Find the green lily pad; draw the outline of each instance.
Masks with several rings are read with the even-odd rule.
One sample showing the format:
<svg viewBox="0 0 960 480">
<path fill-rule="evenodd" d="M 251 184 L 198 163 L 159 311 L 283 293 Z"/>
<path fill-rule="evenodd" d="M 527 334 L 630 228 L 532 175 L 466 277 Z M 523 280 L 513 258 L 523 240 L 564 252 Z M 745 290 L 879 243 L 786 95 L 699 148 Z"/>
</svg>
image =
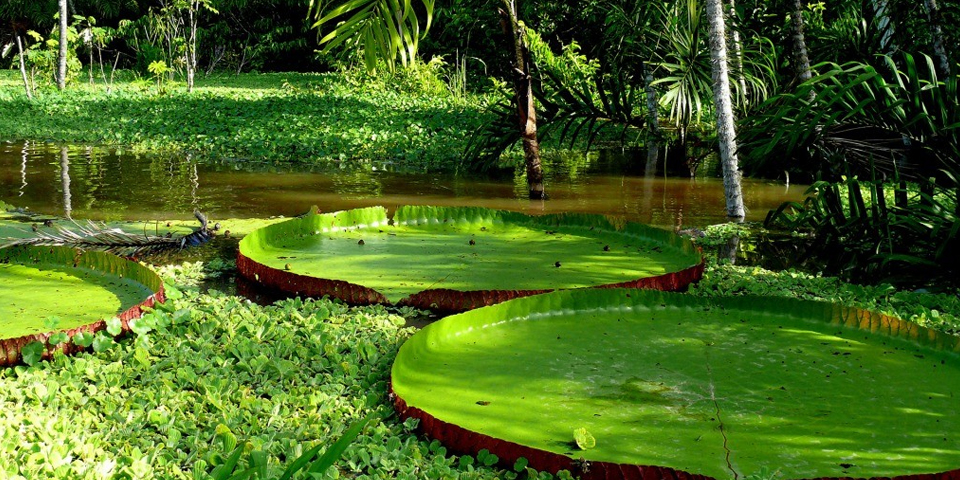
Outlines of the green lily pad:
<svg viewBox="0 0 960 480">
<path fill-rule="evenodd" d="M 392 386 L 400 416 L 419 418 L 422 429 L 455 451 L 488 450 L 508 464 L 523 456 L 537 469 L 587 471 L 587 478 L 649 478 L 690 478 L 700 475 L 716 478 L 743 478 L 776 471 L 779 478 L 896 477 L 941 472 L 928 478 L 956 478 L 960 468 L 960 339 L 879 314 L 822 303 L 758 297 L 706 298 L 645 290 L 593 289 L 559 292 L 523 298 L 445 318 L 424 328 L 402 346 L 392 370 Z M 570 434 L 581 429 L 591 434 L 593 448 L 583 450 Z"/>
<path fill-rule="evenodd" d="M 0 332 L 0 366 L 10 365 L 19 361 L 21 348 L 29 343 L 36 341 L 47 345 L 44 356 L 49 356 L 55 347 L 69 353 L 83 348 L 71 342 L 62 342 L 64 333 L 71 337 L 82 332 L 91 333 L 108 328 L 105 319 L 119 318 L 123 330 L 129 330 L 128 321 L 141 315 L 143 307 L 153 305 L 155 301 L 163 301 L 163 285 L 158 276 L 146 267 L 110 254 L 99 252 L 84 252 L 64 247 L 35 247 L 19 246 L 0 249 L 0 314 L 3 323 Z"/>
<path fill-rule="evenodd" d="M 405 207 L 400 207 L 391 219 L 383 206 L 326 214 L 315 213 L 255 230 L 240 242 L 238 269 L 247 278 L 287 292 L 313 296 L 329 295 L 353 303 L 384 303 L 409 305 L 443 311 L 462 311 L 516 297 L 560 289 L 605 286 L 623 286 L 679 290 L 702 276 L 702 256 L 692 243 L 669 232 L 633 223 L 617 224 L 603 216 L 574 214 L 536 216 L 479 208 Z"/>
</svg>

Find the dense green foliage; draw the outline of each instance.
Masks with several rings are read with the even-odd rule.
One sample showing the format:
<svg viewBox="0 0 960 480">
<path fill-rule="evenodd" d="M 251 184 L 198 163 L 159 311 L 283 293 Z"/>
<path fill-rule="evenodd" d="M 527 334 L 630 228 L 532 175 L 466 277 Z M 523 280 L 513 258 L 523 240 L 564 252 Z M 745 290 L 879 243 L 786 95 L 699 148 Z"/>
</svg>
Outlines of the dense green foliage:
<svg viewBox="0 0 960 480">
<path fill-rule="evenodd" d="M 6 454 L 0 458 L 0 469 L 6 476 L 30 478 L 107 478 L 115 474 L 125 478 L 192 478 L 192 472 L 208 472 L 225 461 L 237 445 L 245 448 L 240 465 L 266 464 L 272 478 L 313 445 L 329 446 L 353 423 L 372 412 L 374 417 L 336 466 L 343 476 L 368 478 L 511 478 L 512 472 L 492 469 L 493 458 L 448 457 L 443 446 L 410 434 L 412 425 L 398 422 L 387 399 L 387 375 L 397 348 L 414 331 L 402 325 L 423 313 L 411 310 L 390 311 L 380 307 L 349 308 L 326 300 L 287 300 L 265 307 L 214 291 L 199 292 L 200 281 L 223 273 L 224 261 L 216 258 L 205 265 L 194 263 L 160 268 L 168 283 L 171 301 L 148 316 L 138 336 L 115 343 L 107 338 L 94 345 L 98 352 L 0 371 L 0 397 L 7 407 L 0 415 L 0 447 Z M 957 296 L 900 291 L 888 286 L 856 286 L 831 278 L 790 271 L 781 272 L 710 262 L 704 279 L 691 290 L 694 295 L 756 294 L 832 301 L 896 315 L 948 333 L 960 333 L 960 301 Z M 709 238 L 735 233 L 722 229 L 708 231 Z"/>
<path fill-rule="evenodd" d="M 791 202 L 770 213 L 767 223 L 796 230 L 814 232 L 814 239 L 807 254 L 823 259 L 825 271 L 858 282 L 876 282 L 880 280 L 908 285 L 954 285 L 960 268 L 960 258 L 956 253 L 960 245 L 960 216 L 957 209 L 957 199 L 948 193 L 935 194 L 921 191 L 913 186 L 878 180 L 866 181 L 849 178 L 836 182 L 817 182 L 807 191 L 810 195 L 803 203 Z"/>
<path fill-rule="evenodd" d="M 859 285 L 844 282 L 837 277 L 808 273 L 797 270 L 772 271 L 756 266 L 739 266 L 721 262 L 710 262 L 702 280 L 692 287 L 690 292 L 695 295 L 757 295 L 825 301 L 871 310 L 915 322 L 925 327 L 960 336 L 960 299 L 955 292 L 934 293 L 897 289 L 889 284 Z"/>
<path fill-rule="evenodd" d="M 3 139 L 29 138 L 71 142 L 112 144 L 152 150 L 180 152 L 211 158 L 276 163 L 297 163 L 347 169 L 376 167 L 421 171 L 456 168 L 466 137 L 484 118 L 479 111 L 480 97 L 420 95 L 410 90 L 400 92 L 386 84 L 375 82 L 356 83 L 339 74 L 268 74 L 199 78 L 197 89 L 189 96 L 179 85 L 167 86 L 162 90 L 145 81 L 131 80 L 118 83 L 109 94 L 101 87 L 72 88 L 62 94 L 46 90 L 33 101 L 26 100 L 12 72 L 4 72 L 0 84 L 0 132 Z"/>
<path fill-rule="evenodd" d="M 443 477 L 488 478 L 505 474 L 482 466 L 476 472 L 471 459 L 448 458 L 441 446 L 409 435 L 410 426 L 397 421 L 387 400 L 389 366 L 400 342 L 411 333 L 400 316 L 380 308 L 350 308 L 327 301 L 286 301 L 267 307 L 213 292 L 201 296 L 193 286 L 203 273 L 198 263 L 164 269 L 183 291 L 146 318 L 156 328 L 98 353 L 58 358 L 51 362 L 0 371 L 0 395 L 3 401 L 0 470 L 5 478 L 204 478 L 201 474 L 224 462 L 237 445 L 245 446 L 249 457 L 268 455 L 273 478 L 282 465 L 301 455 L 314 444 L 331 444 L 349 425 L 371 412 L 377 413 L 357 442 L 347 450 L 338 466 L 345 472 L 370 478 L 439 478 Z"/>
<path fill-rule="evenodd" d="M 934 284 L 937 278 L 951 279 L 960 271 L 956 251 L 960 244 L 960 223 L 957 192 L 960 187 L 960 107 L 957 76 L 940 78 L 932 58 L 907 55 L 880 58 L 877 66 L 859 62 L 820 65 L 821 74 L 760 106 L 743 125 L 747 167 L 758 173 L 785 171 L 825 179 L 815 185 L 805 203 L 785 205 L 771 217 L 771 221 L 793 229 L 809 229 L 817 234 L 816 252 L 832 264 L 831 271 L 859 281 L 883 278 L 907 283 Z M 899 181 L 909 181 L 918 186 L 909 188 Z"/>
</svg>

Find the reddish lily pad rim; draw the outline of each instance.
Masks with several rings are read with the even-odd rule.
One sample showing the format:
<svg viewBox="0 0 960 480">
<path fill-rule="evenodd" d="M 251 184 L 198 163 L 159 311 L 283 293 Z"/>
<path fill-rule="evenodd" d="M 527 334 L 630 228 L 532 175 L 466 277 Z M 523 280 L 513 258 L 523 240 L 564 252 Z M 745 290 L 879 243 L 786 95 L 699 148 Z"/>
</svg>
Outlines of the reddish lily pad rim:
<svg viewBox="0 0 960 480">
<path fill-rule="evenodd" d="M 129 322 L 142 316 L 145 311 L 158 303 L 163 303 L 166 299 L 162 280 L 152 270 L 139 264 L 107 253 L 94 251 L 85 252 L 69 247 L 47 247 L 17 246 L 0 250 L 0 261 L 25 264 L 60 264 L 77 268 L 84 268 L 135 279 L 154 292 L 143 300 L 117 315 L 121 323 L 121 336 L 131 331 Z M 42 359 L 49 360 L 58 350 L 69 355 L 84 351 L 84 347 L 74 344 L 72 340 L 73 336 L 82 332 L 93 334 L 107 328 L 106 319 L 101 319 L 91 323 L 68 329 L 56 330 L 0 340 L 0 367 L 9 367 L 22 362 L 21 349 L 33 341 L 42 343 L 45 347 Z M 60 332 L 66 333 L 71 339 L 55 346 L 49 345 L 49 337 Z"/>
<path fill-rule="evenodd" d="M 526 459 L 530 468 L 555 474 L 561 470 L 568 470 L 582 480 L 662 480 L 716 480 L 710 476 L 692 473 L 666 466 L 629 464 L 598 461 L 583 462 L 563 454 L 535 448 L 483 434 L 437 418 L 424 410 L 410 405 L 395 392 L 392 375 L 388 394 L 402 422 L 411 418 L 418 420 L 417 432 L 440 441 L 453 453 L 473 455 L 484 449 L 497 456 L 502 467 L 509 468 L 520 458 Z M 828 323 L 911 339 L 919 343 L 943 350 L 960 353 L 960 339 L 895 317 L 862 309 L 823 302 L 783 298 L 786 308 L 811 313 L 821 312 Z M 802 480 L 960 480 L 960 467 L 948 471 L 890 476 L 856 477 L 820 477 Z M 668 293 L 660 295 L 675 295 L 694 302 L 718 301 L 745 308 L 754 302 L 768 301 L 769 297 L 746 296 L 734 297 L 697 297 Z M 487 307 L 508 314 L 513 306 L 508 303 Z M 554 293 L 549 295 L 573 295 L 577 293 L 569 290 Z M 628 296 L 640 296 L 643 292 L 628 292 Z"/>
<path fill-rule="evenodd" d="M 322 214 L 315 205 L 307 215 L 261 228 L 244 238 L 237 252 L 237 269 L 243 277 L 284 293 L 313 297 L 329 296 L 354 305 L 391 304 L 387 297 L 375 289 L 349 282 L 302 275 L 265 265 L 244 254 L 244 241 L 253 241 L 263 232 L 312 232 L 317 223 L 344 229 L 358 228 L 350 218 L 355 212 L 360 217 L 374 223 L 387 224 L 386 209 L 380 206 Z M 398 222 L 406 224 L 429 223 L 431 219 L 421 216 L 441 214 L 442 218 L 432 218 L 440 223 L 446 218 L 456 218 L 466 212 L 476 216 L 475 212 L 484 211 L 489 215 L 509 221 L 519 219 L 544 226 L 557 226 L 568 222 L 586 225 L 601 230 L 639 234 L 656 240 L 697 256 L 700 262 L 681 270 L 660 275 L 595 286 L 587 288 L 639 288 L 666 291 L 685 291 L 688 286 L 702 278 L 705 265 L 700 249 L 688 240 L 670 232 L 634 222 L 618 223 L 603 215 L 579 214 L 554 214 L 535 216 L 500 210 L 460 207 L 430 207 L 409 206 L 398 207 L 395 217 L 406 215 L 409 219 L 397 218 Z M 516 290 L 479 290 L 465 291 L 441 288 L 424 290 L 399 300 L 395 305 L 430 310 L 444 315 L 457 313 L 514 299 L 564 289 Z"/>
</svg>

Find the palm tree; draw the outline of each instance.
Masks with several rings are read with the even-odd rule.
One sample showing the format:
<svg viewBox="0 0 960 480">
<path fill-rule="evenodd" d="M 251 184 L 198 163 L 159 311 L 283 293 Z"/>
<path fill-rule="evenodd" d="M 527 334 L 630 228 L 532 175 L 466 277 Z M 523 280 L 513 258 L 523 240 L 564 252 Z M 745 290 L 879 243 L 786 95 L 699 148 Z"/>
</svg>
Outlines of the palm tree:
<svg viewBox="0 0 960 480">
<path fill-rule="evenodd" d="M 794 56 L 796 64 L 797 77 L 800 83 L 808 80 L 812 77 L 811 73 L 809 56 L 808 55 L 803 30 L 802 5 L 801 0 L 793 0 L 790 11 L 791 25 L 792 46 L 794 50 Z"/>
<path fill-rule="evenodd" d="M 334 25 L 332 29 L 319 39 L 318 44 L 325 45 L 324 52 L 328 52 L 348 42 L 357 44 L 362 50 L 365 64 L 368 70 L 374 70 L 379 61 L 385 62 L 392 70 L 399 56 L 402 65 L 406 67 L 416 61 L 419 42 L 429 29 L 432 23 L 435 0 L 419 0 L 423 7 L 426 23 L 422 31 L 417 12 L 411 0 L 348 0 L 329 9 L 324 8 L 325 4 L 319 0 L 309 0 L 309 16 L 315 19 L 313 26 L 321 33 L 329 25 Z"/>
<path fill-rule="evenodd" d="M 946 51 L 945 42 L 941 25 L 942 21 L 936 0 L 924 0 L 924 6 L 927 14 L 929 27 L 933 41 L 934 52 L 938 60 L 939 73 L 945 77 L 949 76 L 951 72 L 949 57 Z"/>
<path fill-rule="evenodd" d="M 714 105 L 717 121 L 717 132 L 723 175 L 724 187 L 726 199 L 727 216 L 733 219 L 743 219 L 745 215 L 739 171 L 732 104 L 727 57 L 725 27 L 721 0 L 707 0 L 707 14 L 709 21 L 709 40 L 712 68 Z"/>
</svg>

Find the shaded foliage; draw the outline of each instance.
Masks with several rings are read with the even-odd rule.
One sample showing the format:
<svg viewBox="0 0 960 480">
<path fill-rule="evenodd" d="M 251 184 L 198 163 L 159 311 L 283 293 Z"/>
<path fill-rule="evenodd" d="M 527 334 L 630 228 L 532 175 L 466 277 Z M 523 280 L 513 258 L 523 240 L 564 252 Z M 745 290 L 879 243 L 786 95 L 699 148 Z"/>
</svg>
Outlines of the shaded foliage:
<svg viewBox="0 0 960 480">
<path fill-rule="evenodd" d="M 876 283 L 882 281 L 910 286 L 955 285 L 960 269 L 960 217 L 957 210 L 957 198 L 950 198 L 948 191 L 932 195 L 925 192 L 907 191 L 897 184 L 877 180 L 865 181 L 852 178 L 837 182 L 816 182 L 808 191 L 809 197 L 802 203 L 786 203 L 768 216 L 767 224 L 814 232 L 814 241 L 806 254 L 819 258 L 827 273 L 860 283 Z M 895 202 L 893 197 L 910 194 L 906 203 Z"/>
<path fill-rule="evenodd" d="M 891 277 L 899 281 L 925 283 L 940 276 L 949 277 L 957 272 L 958 223 L 957 194 L 960 189 L 960 105 L 957 94 L 957 76 L 939 80 L 931 58 L 922 55 L 919 62 L 908 53 L 899 57 L 900 69 L 892 57 L 880 57 L 878 66 L 858 62 L 817 65 L 818 74 L 794 91 L 771 99 L 743 123 L 741 130 L 748 172 L 771 175 L 779 171 L 814 172 L 826 181 L 815 184 L 804 204 L 784 204 L 767 220 L 793 228 L 812 229 L 818 241 L 813 253 L 831 261 L 831 270 L 861 281 Z M 909 188 L 902 181 L 914 182 Z"/>
<path fill-rule="evenodd" d="M 932 178 L 942 187 L 951 187 L 960 170 L 960 106 L 957 76 L 939 80 L 932 59 L 923 55 L 918 63 L 909 53 L 901 57 L 903 68 L 899 69 L 891 57 L 880 57 L 878 66 L 857 62 L 840 65 L 830 63 L 817 65 L 814 70 L 821 72 L 792 92 L 779 95 L 762 104 L 740 127 L 741 143 L 744 150 L 744 165 L 749 173 L 770 175 L 786 170 L 815 172 L 824 179 L 835 179 L 844 174 L 865 174 L 874 169 L 882 174 L 891 175 L 896 171 L 901 178 L 922 181 Z"/>
</svg>

